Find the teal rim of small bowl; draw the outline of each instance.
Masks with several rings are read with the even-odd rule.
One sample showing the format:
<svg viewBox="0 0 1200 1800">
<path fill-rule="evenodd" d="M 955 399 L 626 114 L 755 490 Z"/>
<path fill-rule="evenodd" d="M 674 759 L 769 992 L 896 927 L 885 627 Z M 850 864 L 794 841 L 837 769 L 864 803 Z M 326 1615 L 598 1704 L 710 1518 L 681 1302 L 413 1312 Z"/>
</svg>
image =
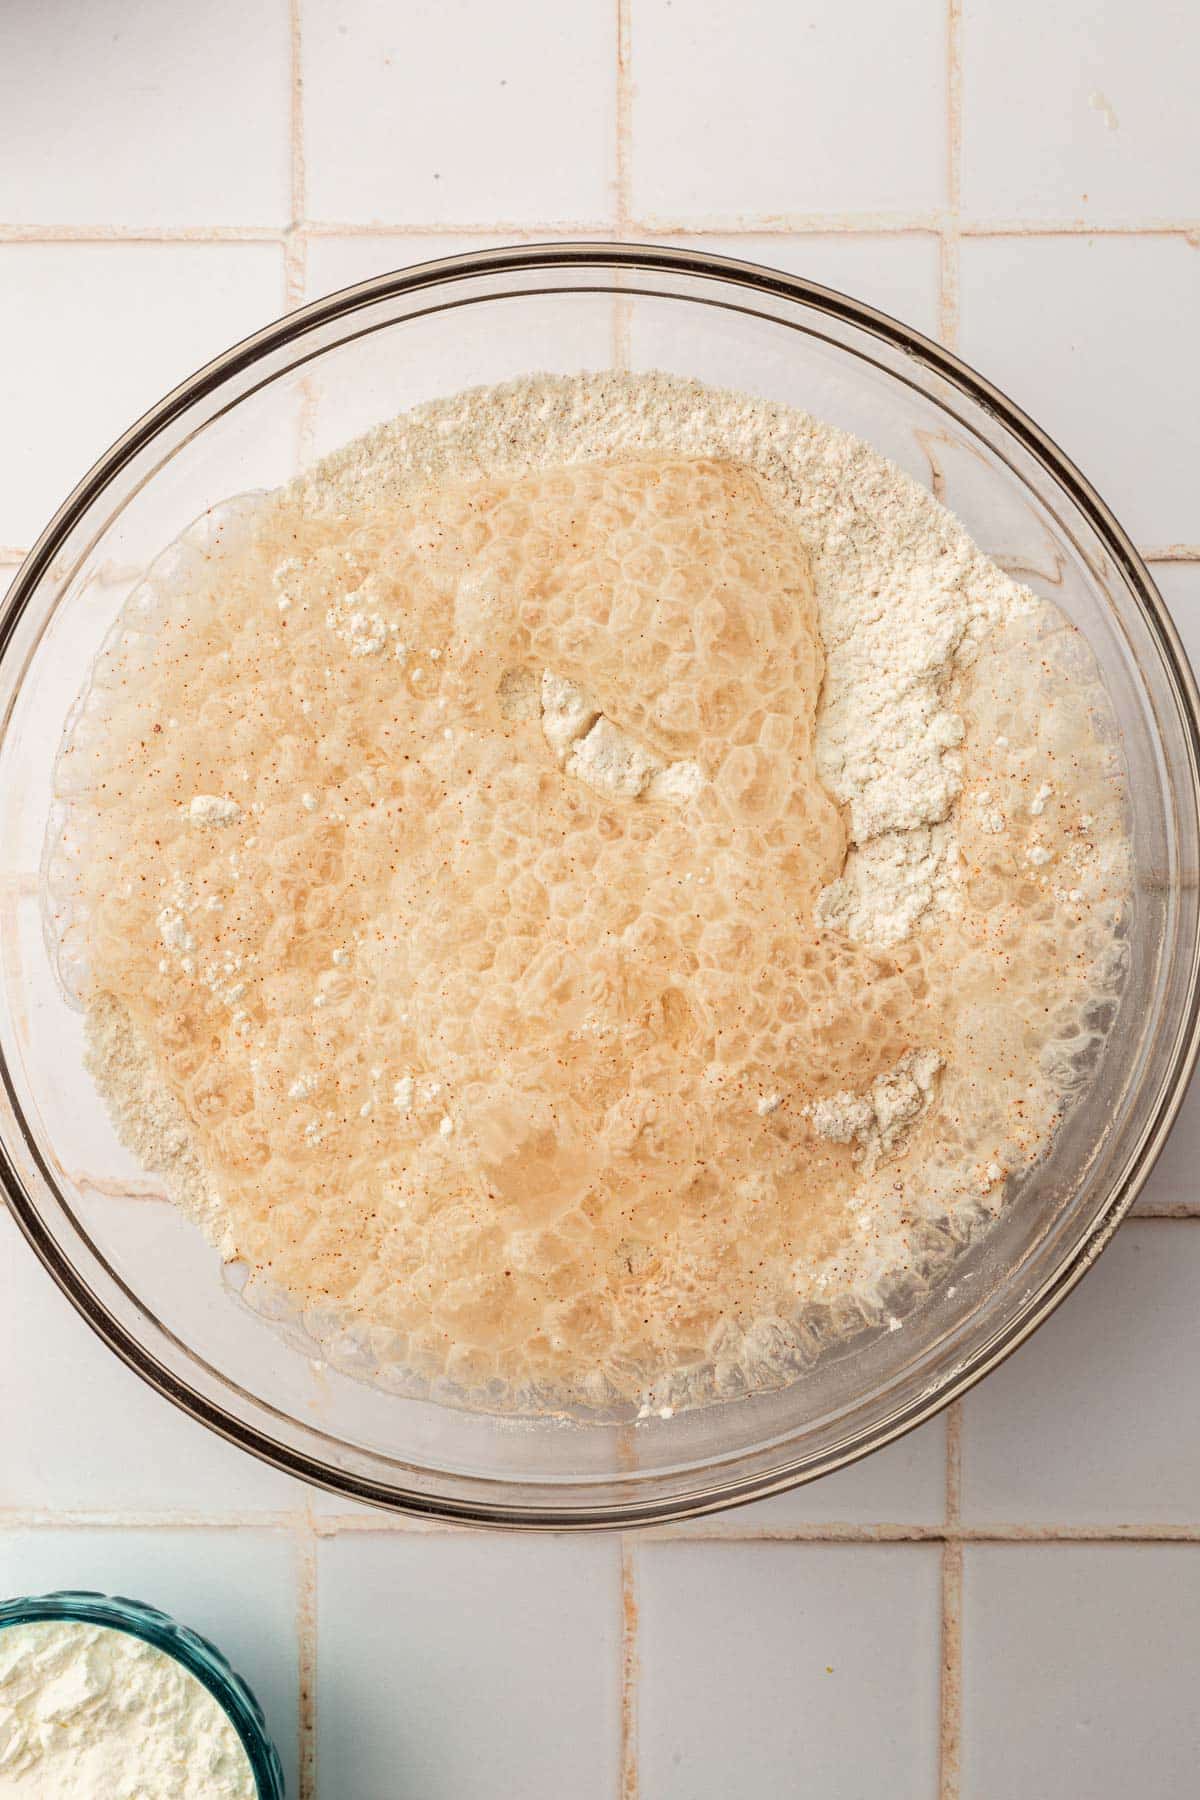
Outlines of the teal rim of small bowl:
<svg viewBox="0 0 1200 1800">
<path fill-rule="evenodd" d="M 280 1758 L 267 1729 L 263 1710 L 252 1690 L 213 1643 L 160 1610 L 124 1596 L 108 1596 L 91 1590 L 65 1590 L 0 1602 L 0 1631 L 13 1625 L 52 1620 L 81 1622 L 123 1631 L 137 1637 L 174 1658 L 210 1692 L 232 1722 L 250 1763 L 260 1800 L 285 1800 L 285 1782 Z"/>
</svg>

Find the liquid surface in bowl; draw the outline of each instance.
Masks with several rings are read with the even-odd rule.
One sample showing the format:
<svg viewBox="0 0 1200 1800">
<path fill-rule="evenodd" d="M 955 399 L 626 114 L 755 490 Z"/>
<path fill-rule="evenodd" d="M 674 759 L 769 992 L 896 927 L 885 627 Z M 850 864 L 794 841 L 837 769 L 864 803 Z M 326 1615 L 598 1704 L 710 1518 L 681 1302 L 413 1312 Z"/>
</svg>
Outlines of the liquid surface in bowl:
<svg viewBox="0 0 1200 1800">
<path fill-rule="evenodd" d="M 1006 1176 L 1039 1156 L 1088 1071 L 1119 976 L 1124 894 L 1119 786 L 1089 662 L 1060 616 L 959 548 L 949 577 L 932 549 L 912 577 L 950 595 L 943 625 L 919 626 L 877 586 L 854 529 L 826 518 L 843 437 L 827 433 L 818 507 L 717 418 L 707 441 L 642 433 L 631 447 L 544 415 L 545 385 L 515 401 L 531 448 L 402 471 L 386 436 L 308 484 L 223 510 L 172 555 L 108 648 L 58 764 L 71 873 L 55 933 L 72 946 L 97 1076 L 127 1137 L 222 1247 L 385 1365 L 502 1404 L 700 1399 L 788 1378 L 801 1361 L 814 1307 L 887 1317 L 1002 1200 Z M 888 504 L 902 522 L 946 515 L 893 469 Z M 843 514 L 861 507 L 861 471 L 844 479 Z"/>
</svg>

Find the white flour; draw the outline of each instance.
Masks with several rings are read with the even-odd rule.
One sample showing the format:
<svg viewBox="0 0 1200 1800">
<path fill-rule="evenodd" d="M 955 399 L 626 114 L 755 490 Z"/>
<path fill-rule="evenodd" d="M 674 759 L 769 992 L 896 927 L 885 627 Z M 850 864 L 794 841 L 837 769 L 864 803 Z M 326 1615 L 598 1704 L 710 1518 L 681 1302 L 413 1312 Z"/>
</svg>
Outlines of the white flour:
<svg viewBox="0 0 1200 1800">
<path fill-rule="evenodd" d="M 842 1091 L 809 1107 L 809 1115 L 818 1134 L 832 1142 L 859 1145 L 864 1153 L 865 1167 L 869 1170 L 907 1136 L 933 1100 L 935 1079 L 942 1065 L 942 1057 L 934 1050 L 908 1052 L 890 1071 L 877 1077 L 868 1091 L 860 1095 Z"/>
<path fill-rule="evenodd" d="M 45 1620 L 0 1629 L 0 1800 L 255 1800 L 258 1788 L 249 1759 L 231 1720 L 207 1688 L 171 1656 L 130 1633 L 77 1621 Z"/>
</svg>

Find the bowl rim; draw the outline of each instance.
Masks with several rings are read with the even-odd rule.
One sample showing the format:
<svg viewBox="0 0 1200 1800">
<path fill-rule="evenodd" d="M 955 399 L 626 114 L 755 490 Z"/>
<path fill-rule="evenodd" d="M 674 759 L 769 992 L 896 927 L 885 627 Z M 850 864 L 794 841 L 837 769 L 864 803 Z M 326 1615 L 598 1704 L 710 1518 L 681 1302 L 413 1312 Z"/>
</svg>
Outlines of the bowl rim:
<svg viewBox="0 0 1200 1800">
<path fill-rule="evenodd" d="M 1144 560 L 1106 502 L 1058 444 L 1010 397 L 952 351 L 877 308 L 807 278 L 715 253 L 632 242 L 555 240 L 466 252 L 386 272 L 307 303 L 232 346 L 180 383 L 129 427 L 78 482 L 34 542 L 0 606 L 0 660 L 4 657 L 18 623 L 71 531 L 118 473 L 175 419 L 268 354 L 298 344 L 309 332 L 383 300 L 481 277 L 586 269 L 707 278 L 791 303 L 863 330 L 940 377 L 999 421 L 1073 502 L 1127 581 L 1163 658 L 1185 729 L 1194 803 L 1200 803 L 1200 692 L 1179 636 Z M 222 1438 L 291 1476 L 346 1498 L 428 1519 L 519 1529 L 587 1530 L 634 1527 L 684 1520 L 800 1486 L 850 1464 L 915 1429 L 967 1392 L 1037 1330 L 1090 1268 L 1138 1197 L 1179 1112 L 1200 1052 L 1200 928 L 1187 975 L 1186 998 L 1153 1112 L 1107 1203 L 1057 1267 L 984 1345 L 967 1355 L 940 1385 L 903 1408 L 884 1426 L 863 1430 L 822 1459 L 800 1469 L 787 1465 L 695 1494 L 646 1500 L 636 1496 L 564 1510 L 550 1496 L 572 1492 L 572 1482 L 531 1506 L 453 1497 L 380 1484 L 285 1445 L 215 1404 L 169 1369 L 99 1300 L 44 1224 L 0 1136 L 0 1185 L 18 1227 L 61 1291 L 95 1332 L 131 1369 L 172 1403 Z M 511 1488 L 511 1479 L 471 1476 L 472 1489 Z M 2 1058 L 0 1073 L 18 1120 L 23 1116 Z M 33 1145 L 43 1178 L 50 1175 Z"/>
</svg>

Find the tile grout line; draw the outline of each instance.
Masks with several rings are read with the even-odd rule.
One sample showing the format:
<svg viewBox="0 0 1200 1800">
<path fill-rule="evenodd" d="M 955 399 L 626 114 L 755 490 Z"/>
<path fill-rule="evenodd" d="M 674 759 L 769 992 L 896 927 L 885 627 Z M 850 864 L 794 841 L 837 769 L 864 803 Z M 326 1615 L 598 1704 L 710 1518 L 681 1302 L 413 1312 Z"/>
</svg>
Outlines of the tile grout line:
<svg viewBox="0 0 1200 1800">
<path fill-rule="evenodd" d="M 962 1734 L 961 1713 L 962 1675 L 962 1544 L 948 1534 L 961 1528 L 963 1437 L 963 1404 L 960 1398 L 951 1404 L 946 1413 L 945 1522 L 947 1536 L 942 1546 L 940 1578 L 939 1764 L 939 1800 L 958 1800 Z"/>
<path fill-rule="evenodd" d="M 826 1524 L 822 1525 L 748 1529 L 732 1526 L 705 1529 L 668 1527 L 646 1529 L 646 1542 L 706 1542 L 886 1545 L 900 1543 L 944 1543 L 952 1545 L 1010 1543 L 1035 1546 L 1067 1543 L 1136 1544 L 1171 1543 L 1200 1544 L 1200 1524 L 997 1524 L 970 1526 L 895 1524 Z"/>
<path fill-rule="evenodd" d="M 655 1545 L 681 1543 L 888 1545 L 901 1543 L 962 1544 L 1015 1543 L 1033 1545 L 1071 1543 L 1200 1544 L 1200 1523 L 1041 1524 L 999 1523 L 970 1526 L 889 1522 L 867 1523 L 844 1522 L 800 1523 L 793 1526 L 747 1526 L 737 1522 L 737 1508 L 712 1521 L 637 1528 L 636 1542 Z M 493 1531 L 446 1520 L 437 1521 L 383 1514 L 352 1513 L 316 1515 L 313 1530 L 318 1540 L 343 1534 L 490 1537 Z M 121 1522 L 111 1519 L 90 1517 L 82 1523 Z"/>
<path fill-rule="evenodd" d="M 290 309 L 300 304 L 305 296 L 307 259 L 307 241 L 304 227 L 306 204 L 306 172 L 303 109 L 303 75 L 301 25 L 301 0 L 288 0 L 289 36 L 289 144 L 290 220 L 284 243 L 285 273 L 285 305 Z"/>
<path fill-rule="evenodd" d="M 622 1530 L 618 1535 L 619 1631 L 618 1800 L 637 1800 L 639 1784 L 637 1715 L 639 1670 L 636 1535 Z M 634 1431 L 626 1424 L 618 1429 L 616 1447 L 617 1466 L 623 1472 L 636 1472 L 638 1460 Z"/>
<path fill-rule="evenodd" d="M 639 1661 L 638 1636 L 639 1612 L 634 1541 L 629 1534 L 622 1533 L 620 1541 L 621 1592 L 619 1800 L 638 1800 L 639 1784 L 638 1741 L 638 1695 Z"/>
<path fill-rule="evenodd" d="M 616 14 L 615 163 L 615 224 L 618 237 L 623 237 L 627 232 L 632 210 L 632 169 L 631 0 L 615 0 Z"/>
<path fill-rule="evenodd" d="M 0 223 L 0 244 L 31 245 L 62 243 L 95 244 L 130 244 L 223 243 L 280 244 L 287 235 L 285 227 L 264 225 L 238 226 L 214 224 L 183 227 L 139 225 L 94 225 L 44 224 L 22 225 Z"/>
<path fill-rule="evenodd" d="M 1018 237 L 1049 239 L 1084 237 L 1178 237 L 1200 243 L 1200 222 L 1191 220 L 1157 220 L 1118 225 L 1095 224 L 1077 218 L 1039 221 L 962 219 L 960 209 L 949 207 L 916 214 L 883 213 L 742 215 L 684 219 L 652 215 L 631 220 L 632 228 L 654 234 L 689 237 L 706 235 L 739 236 L 824 235 L 897 236 L 953 234 L 965 238 Z M 955 170 L 961 180 L 961 142 L 956 142 Z"/>
<path fill-rule="evenodd" d="M 1153 1522 L 1096 1524 L 995 1522 L 974 1525 L 889 1522 L 862 1523 L 837 1521 L 756 1527 L 738 1524 L 736 1509 L 714 1521 L 639 1528 L 635 1540 L 651 1544 L 691 1543 L 873 1545 L 906 1543 L 1059 1545 L 1064 1544 L 1200 1544 L 1200 1523 Z M 319 1541 L 340 1535 L 494 1537 L 496 1532 L 451 1521 L 435 1521 L 384 1513 L 315 1514 L 299 1523 L 295 1509 L 283 1512 L 245 1510 L 218 1515 L 174 1509 L 139 1511 L 0 1507 L 0 1531 L 82 1530 L 257 1531 L 311 1540 L 313 1549 Z"/>
<path fill-rule="evenodd" d="M 610 213 L 604 216 L 572 219 L 514 220 L 421 221 L 389 222 L 380 220 L 348 222 L 306 219 L 300 229 L 307 239 L 340 238 L 406 237 L 500 235 L 521 240 L 602 234 L 612 230 L 613 220 Z"/>
<path fill-rule="evenodd" d="M 947 1543 L 943 1551 L 941 1578 L 941 1636 L 939 1746 L 939 1800 L 959 1800 L 962 1741 L 962 1584 L 963 1552 L 961 1543 Z"/>
<path fill-rule="evenodd" d="M 973 237 L 1130 237 L 1181 237 L 1195 244 L 1200 242 L 1200 220 L 1149 219 L 1117 223 L 1090 222 L 1077 217 L 1044 221 L 1013 219 L 978 219 L 959 224 L 962 235 Z"/>
<path fill-rule="evenodd" d="M 944 209 L 925 213 L 907 214 L 887 213 L 723 215 L 683 218 L 671 215 L 631 215 L 630 229 L 649 236 L 694 237 L 716 235 L 725 237 L 819 236 L 932 236 L 943 231 L 945 219 Z"/>
<path fill-rule="evenodd" d="M 102 1510 L 0 1507 L 0 1530 L 82 1529 L 238 1531 L 248 1529 L 274 1533 L 292 1533 L 295 1528 L 295 1511 L 244 1510 L 221 1514 L 188 1511 L 181 1508 L 140 1511 L 133 1509 Z"/>
<path fill-rule="evenodd" d="M 677 237 L 720 236 L 854 235 L 865 236 L 949 235 L 966 238 L 1179 237 L 1200 244 L 1200 219 L 1131 221 L 1123 224 L 1102 224 L 1079 219 L 1018 220 L 966 220 L 937 209 L 924 213 L 781 214 L 687 217 L 626 214 L 625 227 L 628 234 Z M 134 243 L 143 245 L 193 243 L 285 244 L 289 238 L 352 238 L 500 234 L 521 240 L 602 233 L 611 227 L 611 218 L 482 221 L 478 220 L 341 221 L 300 218 L 288 225 L 96 225 L 0 223 L 0 244 L 20 245 Z"/>
<path fill-rule="evenodd" d="M 294 1527 L 296 1540 L 298 1704 L 298 1800 L 316 1800 L 317 1746 L 317 1537 L 310 1493 L 306 1492 L 303 1509 L 297 1513 Z"/>
<path fill-rule="evenodd" d="M 285 249 L 285 306 L 289 311 L 302 305 L 308 297 L 308 247 L 310 239 L 306 218 L 307 198 L 307 168 L 305 148 L 303 56 L 301 0 L 288 0 L 290 32 L 290 80 L 289 153 L 291 221 Z M 300 383 L 297 428 L 297 474 L 302 473 L 310 460 L 316 429 L 317 403 L 313 377 L 306 372 Z"/>
<path fill-rule="evenodd" d="M 960 293 L 960 231 L 962 132 L 962 71 L 961 64 L 962 0 L 947 0 L 946 25 L 946 168 L 947 210 L 941 226 L 939 262 L 939 329 L 942 342 L 948 349 L 957 349 L 959 334 Z"/>
<path fill-rule="evenodd" d="M 615 177 L 613 235 L 618 240 L 628 239 L 631 205 L 632 127 L 631 54 L 631 0 L 614 0 L 616 32 L 615 105 Z M 630 362 L 630 314 L 628 300 L 617 291 L 612 303 L 612 359 L 615 370 L 627 370 Z M 615 284 L 619 290 L 624 280 L 623 271 L 616 271 Z"/>
</svg>

